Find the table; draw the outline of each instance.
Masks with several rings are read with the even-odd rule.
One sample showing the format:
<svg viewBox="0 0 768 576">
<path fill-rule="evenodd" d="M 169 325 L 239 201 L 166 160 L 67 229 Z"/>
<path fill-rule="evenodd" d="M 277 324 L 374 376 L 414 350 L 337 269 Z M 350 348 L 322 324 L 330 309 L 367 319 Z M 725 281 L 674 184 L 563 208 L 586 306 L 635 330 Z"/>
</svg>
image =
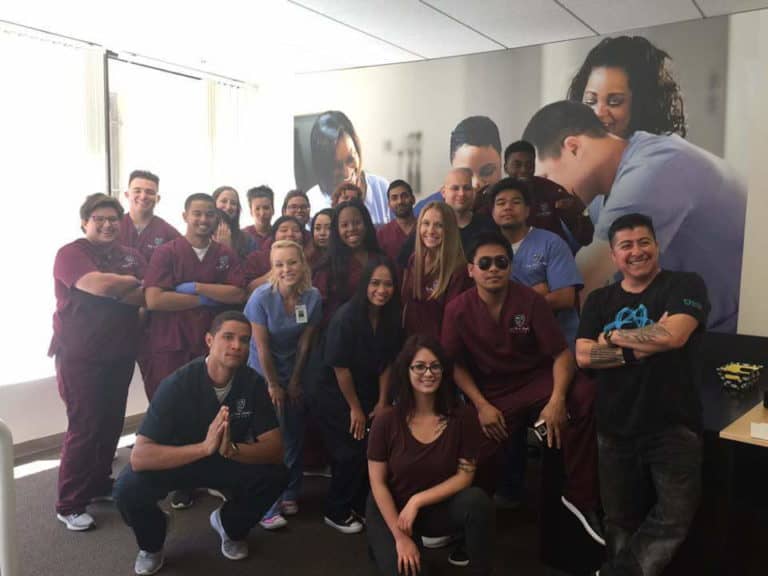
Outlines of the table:
<svg viewBox="0 0 768 576">
<path fill-rule="evenodd" d="M 720 438 L 757 446 L 768 447 L 768 440 L 755 438 L 750 435 L 750 424 L 753 422 L 768 423 L 768 409 L 760 402 L 750 410 L 730 424 L 719 433 Z"/>
</svg>

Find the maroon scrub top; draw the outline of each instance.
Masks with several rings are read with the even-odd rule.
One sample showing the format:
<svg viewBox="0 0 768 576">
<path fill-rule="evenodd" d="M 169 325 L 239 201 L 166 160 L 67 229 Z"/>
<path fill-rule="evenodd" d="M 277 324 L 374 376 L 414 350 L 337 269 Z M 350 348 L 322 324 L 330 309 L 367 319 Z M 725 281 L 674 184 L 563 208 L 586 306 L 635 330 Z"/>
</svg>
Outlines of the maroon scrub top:
<svg viewBox="0 0 768 576">
<path fill-rule="evenodd" d="M 413 295 L 414 271 L 414 261 L 415 255 L 411 255 L 407 269 L 404 273 L 401 296 L 404 308 L 403 315 L 403 325 L 407 336 L 418 333 L 427 334 L 439 340 L 446 304 L 462 293 L 475 285 L 468 273 L 465 265 L 453 272 L 446 290 L 440 298 L 436 299 L 429 298 L 436 287 L 437 278 L 435 274 L 427 276 L 422 284 L 420 299 L 415 299 Z"/>
<path fill-rule="evenodd" d="M 489 401 L 501 410 L 505 410 L 505 398 L 517 390 L 542 378 L 552 379 L 552 366 L 554 358 L 566 348 L 567 344 L 556 320 L 544 298 L 526 286 L 510 282 L 498 324 L 491 316 L 485 303 L 481 300 L 476 287 L 464 292 L 452 300 L 446 307 L 442 329 L 441 341 L 448 355 L 468 370 L 474 378 L 475 383 Z"/>
<path fill-rule="evenodd" d="M 400 226 L 396 220 L 393 220 L 384 225 L 377 230 L 377 237 L 379 245 L 382 250 L 393 262 L 397 262 L 397 258 L 408 236 Z"/>
<path fill-rule="evenodd" d="M 250 235 L 255 241 L 255 251 L 268 251 L 269 248 L 272 242 L 271 233 L 271 229 L 267 234 L 263 235 L 257 231 L 255 225 L 250 225 L 242 229 L 242 231 Z"/>
<path fill-rule="evenodd" d="M 349 261 L 349 267 L 347 274 L 346 299 L 336 290 L 331 292 L 331 270 L 329 261 L 317 269 L 313 274 L 312 284 L 320 291 L 322 298 L 322 303 L 323 317 L 321 323 L 322 328 L 327 326 L 331 318 L 339 307 L 350 299 L 354 294 L 360 281 L 364 267 L 356 257 L 352 256 Z M 369 253 L 369 258 L 375 255 L 374 253 Z"/>
<path fill-rule="evenodd" d="M 160 217 L 153 216 L 145 228 L 139 234 L 129 214 L 125 214 L 122 220 L 120 227 L 119 240 L 120 244 L 133 248 L 139 251 L 147 262 L 151 261 L 151 257 L 157 247 L 181 236 L 177 230 Z"/>
<path fill-rule="evenodd" d="M 482 436 L 476 412 L 467 406 L 459 406 L 447 420 L 446 427 L 437 439 L 427 444 L 422 443 L 413 436 L 406 423 L 401 421 L 395 407 L 388 408 L 373 420 L 368 441 L 367 456 L 369 460 L 387 463 L 386 483 L 393 497 L 397 509 L 401 510 L 413 495 L 431 488 L 457 474 L 459 459 L 476 461 Z M 445 528 L 445 524 L 436 527 L 428 533 L 436 533 Z"/>
<path fill-rule="evenodd" d="M 105 360 L 135 356 L 139 338 L 139 326 L 138 307 L 118 302 L 112 298 L 92 295 L 74 287 L 82 277 L 91 272 L 110 273 L 135 276 L 139 281 L 143 278 L 147 264 L 142 255 L 134 249 L 123 246 L 117 241 L 107 245 L 98 245 L 82 238 L 60 248 L 55 258 L 54 273 L 56 308 L 53 318 L 54 334 L 49 351 L 51 355 L 64 351 L 68 356 L 86 359 Z"/>
<path fill-rule="evenodd" d="M 266 274 L 271 269 L 270 254 L 270 249 L 263 251 L 255 251 L 250 253 L 243 263 L 242 268 L 244 283 L 246 287 L 254 280 Z"/>
<path fill-rule="evenodd" d="M 145 287 L 156 287 L 172 291 L 181 283 L 192 282 L 215 284 L 226 284 L 242 288 L 244 281 L 239 258 L 233 250 L 212 240 L 205 256 L 201 262 L 187 239 L 182 236 L 157 248 L 149 264 L 145 279 Z M 193 309 L 178 311 L 152 311 L 151 344 L 153 352 L 164 352 L 185 350 L 195 354 L 203 354 L 206 350 L 204 336 L 215 316 L 228 306 L 201 306 Z"/>
</svg>

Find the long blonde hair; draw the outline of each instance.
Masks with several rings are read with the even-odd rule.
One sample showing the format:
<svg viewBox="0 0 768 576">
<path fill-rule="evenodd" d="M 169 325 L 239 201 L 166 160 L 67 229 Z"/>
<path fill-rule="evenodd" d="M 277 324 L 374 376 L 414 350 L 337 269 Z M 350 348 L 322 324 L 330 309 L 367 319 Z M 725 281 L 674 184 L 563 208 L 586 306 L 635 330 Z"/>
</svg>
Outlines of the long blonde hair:
<svg viewBox="0 0 768 576">
<path fill-rule="evenodd" d="M 277 273 L 272 265 L 272 256 L 275 249 L 288 248 L 292 248 L 296 250 L 301 267 L 301 277 L 296 286 L 297 293 L 300 294 L 311 288 L 311 271 L 306 259 L 302 246 L 295 242 L 290 240 L 280 240 L 272 243 L 270 250 L 270 271 L 267 280 L 272 287 L 273 292 L 278 289 L 278 280 Z"/>
<path fill-rule="evenodd" d="M 416 237 L 413 270 L 413 297 L 416 301 L 421 299 L 424 278 L 430 274 L 437 272 L 437 286 L 428 299 L 439 299 L 447 289 L 453 273 L 467 263 L 461 241 L 457 220 L 453 209 L 443 202 L 433 201 L 426 205 L 420 212 L 416 226 Z M 431 210 L 435 210 L 441 214 L 443 229 L 443 239 L 432 264 L 428 270 L 426 267 L 426 258 L 427 250 L 423 245 L 421 238 L 420 229 L 424 215 Z"/>
</svg>

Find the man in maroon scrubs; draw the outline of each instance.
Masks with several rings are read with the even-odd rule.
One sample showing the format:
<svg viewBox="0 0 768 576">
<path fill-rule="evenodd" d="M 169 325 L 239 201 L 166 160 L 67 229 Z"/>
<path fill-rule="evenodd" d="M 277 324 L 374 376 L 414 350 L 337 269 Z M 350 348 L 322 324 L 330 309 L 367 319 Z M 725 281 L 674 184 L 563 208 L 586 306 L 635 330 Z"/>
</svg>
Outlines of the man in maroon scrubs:
<svg viewBox="0 0 768 576">
<path fill-rule="evenodd" d="M 129 213 L 124 215 L 120 228 L 119 241 L 124 245 L 138 250 L 144 257 L 148 263 L 154 251 L 157 247 L 180 236 L 177 230 L 160 217 L 154 215 L 154 210 L 160 199 L 158 192 L 160 178 L 151 172 L 142 170 L 134 170 L 129 177 L 128 190 L 124 193 L 129 205 Z"/>
<path fill-rule="evenodd" d="M 274 192 L 268 186 L 262 185 L 247 190 L 247 197 L 250 210 L 254 223 L 242 229 L 253 237 L 256 243 L 255 251 L 267 251 L 271 243 L 271 234 L 272 228 L 271 223 L 274 212 Z"/>
<path fill-rule="evenodd" d="M 119 243 L 138 250 L 149 264 L 155 248 L 180 236 L 177 230 L 160 217 L 154 215 L 154 210 L 161 197 L 158 195 L 159 177 L 151 172 L 142 170 L 134 170 L 129 177 L 128 189 L 125 193 L 129 211 L 122 219 L 119 235 Z M 139 341 L 137 360 L 142 378 L 146 381 L 148 375 L 150 352 L 150 336 L 149 329 L 150 315 L 143 310 L 141 316 L 143 328 Z"/>
<path fill-rule="evenodd" d="M 509 242 L 499 232 L 481 232 L 468 252 L 468 270 L 477 285 L 453 299 L 446 307 L 441 339 L 446 352 L 455 359 L 454 379 L 476 410 L 485 438 L 479 454 L 479 462 L 485 469 L 487 488 L 492 488 L 495 471 L 492 466 L 500 446 L 520 427 L 543 421 L 546 428 L 546 442 L 549 447 L 562 448 L 566 477 L 562 502 L 575 515 L 590 536 L 600 544 L 605 545 L 595 511 L 599 501 L 597 478 L 597 448 L 593 406 L 595 394 L 594 384 L 576 369 L 575 361 L 556 320 L 543 297 L 527 287 L 509 280 L 512 252 Z"/>
<path fill-rule="evenodd" d="M 121 245 L 118 239 L 123 210 L 118 200 L 103 194 L 94 194 L 87 197 L 80 209 L 81 226 L 86 236 L 64 246 L 57 253 L 54 266 L 55 292 L 57 303 L 53 319 L 54 334 L 48 354 L 55 355 L 58 389 L 67 411 L 68 425 L 62 449 L 58 485 L 57 518 L 71 530 L 81 531 L 94 527 L 94 520 L 85 510 L 93 499 L 110 495 L 112 488 L 111 463 L 123 425 L 128 389 L 133 373 L 139 336 L 139 307 L 144 304 L 141 282 L 147 262 L 138 251 Z"/>
<path fill-rule="evenodd" d="M 214 200 L 208 194 L 193 194 L 186 199 L 183 216 L 187 226 L 186 234 L 157 248 L 148 267 L 145 280 L 147 307 L 152 313 L 151 336 L 151 358 L 149 376 L 145 382 L 145 388 L 150 401 L 162 379 L 178 368 L 205 352 L 204 335 L 214 316 L 230 305 L 240 306 L 244 300 L 243 279 L 238 256 L 229 248 L 212 240 L 212 235 L 216 228 L 217 218 Z"/>
<path fill-rule="evenodd" d="M 413 207 L 415 203 L 415 197 L 411 186 L 406 181 L 398 179 L 391 182 L 388 188 L 388 203 L 390 209 L 396 218 L 379 228 L 377 234 L 379 244 L 383 252 L 394 262 L 397 258 L 406 240 L 414 229 L 416 223 L 416 219 L 413 213 Z"/>
</svg>

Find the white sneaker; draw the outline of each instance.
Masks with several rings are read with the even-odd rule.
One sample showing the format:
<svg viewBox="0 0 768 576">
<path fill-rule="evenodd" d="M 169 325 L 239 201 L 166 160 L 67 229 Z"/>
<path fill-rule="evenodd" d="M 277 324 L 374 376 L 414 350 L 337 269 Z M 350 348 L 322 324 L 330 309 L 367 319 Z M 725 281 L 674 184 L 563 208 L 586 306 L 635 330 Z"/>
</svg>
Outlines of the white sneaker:
<svg viewBox="0 0 768 576">
<path fill-rule="evenodd" d="M 430 537 L 426 536 L 422 536 L 422 543 L 425 548 L 430 549 L 437 549 L 446 547 L 458 539 L 458 535 L 445 535 L 447 536 Z"/>
<path fill-rule="evenodd" d="M 163 567 L 164 561 L 164 556 L 162 548 L 160 551 L 153 553 L 140 550 L 135 561 L 134 570 L 136 575 L 143 576 L 152 575 L 158 572 Z"/>
<path fill-rule="evenodd" d="M 231 539 L 226 533 L 222 524 L 220 514 L 220 508 L 218 508 L 210 514 L 210 523 L 212 527 L 219 535 L 221 539 L 221 551 L 224 556 L 231 560 L 240 560 L 248 557 L 248 546 L 245 540 L 236 541 Z"/>
<path fill-rule="evenodd" d="M 86 531 L 94 527 L 95 527 L 95 522 L 92 516 L 85 512 L 81 513 L 76 513 L 67 515 L 57 514 L 57 518 L 66 525 L 67 529 L 74 531 Z"/>
</svg>

